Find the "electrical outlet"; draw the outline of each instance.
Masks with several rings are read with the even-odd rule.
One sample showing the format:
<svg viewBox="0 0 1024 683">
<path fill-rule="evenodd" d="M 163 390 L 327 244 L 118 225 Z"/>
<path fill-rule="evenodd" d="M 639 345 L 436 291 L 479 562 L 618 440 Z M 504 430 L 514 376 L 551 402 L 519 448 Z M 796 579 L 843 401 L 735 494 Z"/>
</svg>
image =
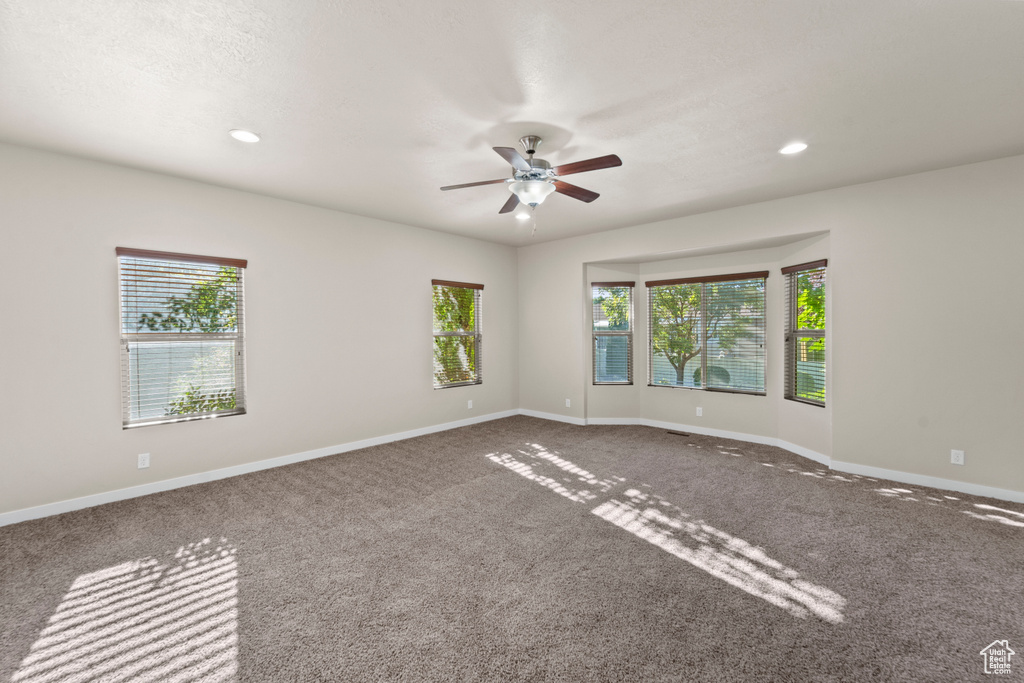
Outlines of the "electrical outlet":
<svg viewBox="0 0 1024 683">
<path fill-rule="evenodd" d="M 467 402 L 467 409 L 472 409 L 473 407 L 473 401 L 474 400 L 470 399 Z"/>
<path fill-rule="evenodd" d="M 953 449 L 951 452 L 951 458 L 950 460 L 951 464 L 960 465 L 965 465 L 965 453 L 963 450 L 959 450 Z"/>
<path fill-rule="evenodd" d="M 143 453 L 138 455 L 138 468 L 141 469 L 148 468 L 150 465 L 150 453 Z"/>
<path fill-rule="evenodd" d="M 703 414 L 703 412 L 702 407 L 697 407 L 696 410 L 696 415 L 697 417 L 701 417 Z"/>
<path fill-rule="evenodd" d="M 570 406 L 571 408 L 571 402 L 569 398 L 566 398 L 565 401 L 565 407 L 569 408 Z"/>
</svg>

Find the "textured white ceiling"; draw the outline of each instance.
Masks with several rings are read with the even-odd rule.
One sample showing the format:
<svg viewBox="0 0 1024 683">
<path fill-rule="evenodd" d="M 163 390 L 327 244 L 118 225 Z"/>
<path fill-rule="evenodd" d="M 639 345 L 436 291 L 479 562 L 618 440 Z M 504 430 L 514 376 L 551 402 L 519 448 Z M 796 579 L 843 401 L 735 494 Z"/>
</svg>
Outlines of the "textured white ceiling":
<svg viewBox="0 0 1024 683">
<path fill-rule="evenodd" d="M 567 0 L 556 2 L 258 0 L 0 0 L 0 140 L 109 161 L 355 213 L 515 245 L 560 238 L 930 169 L 1024 153 L 1024 3 L 1019 0 L 781 0 L 649 0 L 643 3 Z M 536 236 L 528 223 L 497 213 L 508 195 L 502 184 L 440 193 L 442 185 L 506 177 L 511 170 L 490 147 L 516 146 L 519 136 L 533 133 L 545 138 L 538 155 L 556 165 L 616 152 L 624 166 L 571 176 L 569 181 L 602 194 L 592 205 L 555 194 L 536 210 Z M 255 129 L 264 141 L 248 146 L 227 136 L 229 128 Z M 797 138 L 812 145 L 802 155 L 783 157 L 776 149 Z"/>
</svg>

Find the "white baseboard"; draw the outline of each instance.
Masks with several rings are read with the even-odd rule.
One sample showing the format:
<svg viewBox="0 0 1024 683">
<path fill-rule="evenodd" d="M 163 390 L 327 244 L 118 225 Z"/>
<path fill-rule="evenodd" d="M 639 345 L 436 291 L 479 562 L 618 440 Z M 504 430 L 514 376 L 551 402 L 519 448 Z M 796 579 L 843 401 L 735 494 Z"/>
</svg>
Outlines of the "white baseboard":
<svg viewBox="0 0 1024 683">
<path fill-rule="evenodd" d="M 127 499 L 287 465 L 318 458 L 448 430 L 519 414 L 518 409 L 499 412 L 362 440 L 238 465 L 111 491 L 8 512 L 0 514 L 0 526 L 31 520 Z"/>
<path fill-rule="evenodd" d="M 518 409 L 517 414 L 555 421 L 563 422 L 575 425 L 582 426 L 587 424 L 587 420 L 580 418 L 525 409 Z"/>
<path fill-rule="evenodd" d="M 278 457 L 141 485 L 8 512 L 0 514 L 0 526 L 31 520 L 104 504 L 291 464 L 507 417 L 521 415 L 578 425 L 640 425 L 768 445 L 777 446 L 837 471 L 1020 503 L 1024 503 L 1024 492 L 1010 490 L 838 461 L 804 447 L 771 437 L 641 418 L 579 418 L 525 409 L 514 409 L 465 419 Z"/>
<path fill-rule="evenodd" d="M 586 425 L 609 425 L 613 426 L 636 425 L 641 424 L 640 418 L 586 418 Z"/>
<path fill-rule="evenodd" d="M 645 420 L 641 423 L 652 427 L 716 437 L 774 446 L 779 445 L 778 439 L 751 434 L 719 429 L 654 420 Z"/>
<path fill-rule="evenodd" d="M 924 475 L 909 473 L 882 468 L 838 461 L 832 461 L 831 469 L 842 472 L 914 485 L 939 489 L 998 499 L 1018 503 L 1024 503 L 1024 492 L 1010 490 Z"/>
<path fill-rule="evenodd" d="M 833 462 L 829 456 L 818 453 L 810 449 L 779 439 L 778 439 L 774 445 L 811 460 L 830 468 L 832 468 Z"/>
<path fill-rule="evenodd" d="M 831 460 L 829 456 L 818 453 L 810 449 L 775 438 L 751 434 L 711 428 L 639 418 L 587 418 L 587 425 L 639 425 L 730 439 L 779 447 L 824 465 L 829 466 Z"/>
<path fill-rule="evenodd" d="M 829 456 L 780 439 L 749 434 L 639 418 L 587 418 L 587 425 L 640 425 L 731 439 L 779 447 L 837 471 L 903 483 L 963 493 L 1024 504 L 1024 492 L 1016 491 L 923 475 L 832 460 Z"/>
</svg>

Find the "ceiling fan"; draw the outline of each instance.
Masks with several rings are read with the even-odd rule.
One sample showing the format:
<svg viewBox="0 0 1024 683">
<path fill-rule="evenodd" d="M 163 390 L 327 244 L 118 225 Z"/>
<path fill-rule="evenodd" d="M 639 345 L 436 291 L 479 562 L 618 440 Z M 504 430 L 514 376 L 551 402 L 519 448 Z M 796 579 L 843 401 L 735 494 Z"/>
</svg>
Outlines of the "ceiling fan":
<svg viewBox="0 0 1024 683">
<path fill-rule="evenodd" d="M 621 159 L 613 154 L 553 167 L 545 160 L 533 157 L 542 141 L 539 136 L 527 135 L 519 140 L 527 155 L 526 159 L 513 147 L 494 147 L 493 149 L 513 167 L 513 177 L 447 186 L 439 188 L 443 191 L 492 184 L 507 183 L 512 194 L 500 210 L 499 214 L 508 213 L 514 210 L 520 202 L 535 207 L 554 191 L 588 203 L 598 198 L 599 194 L 560 180 L 560 176 L 618 166 L 622 164 Z"/>
</svg>

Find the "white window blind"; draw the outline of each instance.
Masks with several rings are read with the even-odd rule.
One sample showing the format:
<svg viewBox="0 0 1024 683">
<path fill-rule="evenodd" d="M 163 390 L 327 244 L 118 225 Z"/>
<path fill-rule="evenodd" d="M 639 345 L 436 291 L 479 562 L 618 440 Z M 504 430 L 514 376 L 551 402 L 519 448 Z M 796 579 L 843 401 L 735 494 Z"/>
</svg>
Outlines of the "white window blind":
<svg viewBox="0 0 1024 683">
<path fill-rule="evenodd" d="M 633 304 L 633 289 L 636 282 L 593 282 L 592 286 L 593 324 L 593 384 L 632 384 Z"/>
<path fill-rule="evenodd" d="M 124 428 L 245 413 L 244 293 L 243 280 L 245 260 L 118 248 L 120 291 L 122 394 L 122 415 Z"/>
<path fill-rule="evenodd" d="M 484 285 L 432 279 L 433 291 L 433 323 L 434 389 L 477 384 L 482 383 L 482 337 L 481 296 Z"/>
<path fill-rule="evenodd" d="M 821 406 L 825 406 L 826 394 L 826 331 L 825 304 L 827 259 L 783 268 L 786 292 L 785 343 L 785 398 Z"/>
<path fill-rule="evenodd" d="M 768 271 L 647 282 L 649 319 L 649 385 L 666 386 L 760 394 L 765 393 L 765 285 Z"/>
</svg>

